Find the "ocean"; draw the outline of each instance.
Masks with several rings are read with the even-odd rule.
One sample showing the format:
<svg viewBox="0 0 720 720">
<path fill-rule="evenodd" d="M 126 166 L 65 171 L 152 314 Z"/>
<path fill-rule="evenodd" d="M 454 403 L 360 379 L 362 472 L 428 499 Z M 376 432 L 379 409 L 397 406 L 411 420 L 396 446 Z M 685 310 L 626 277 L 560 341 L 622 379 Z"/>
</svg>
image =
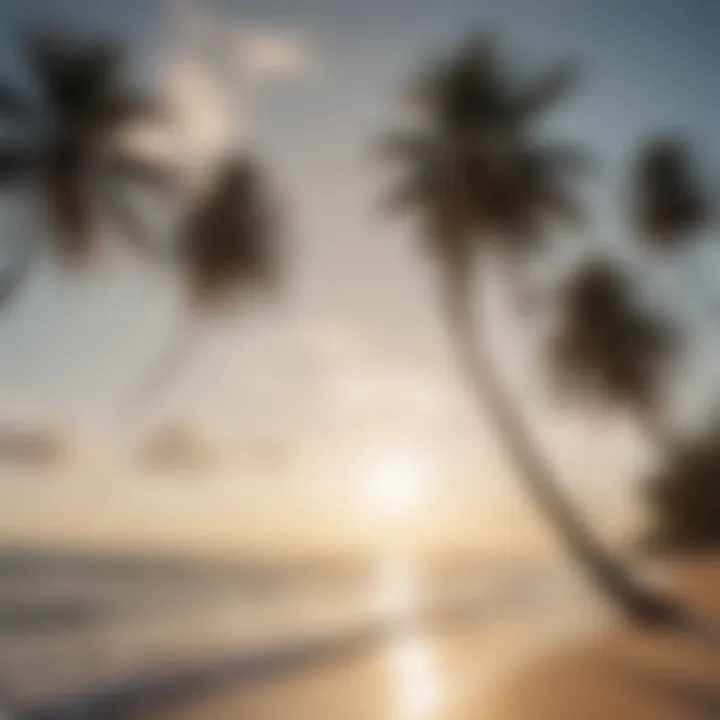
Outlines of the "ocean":
<svg viewBox="0 0 720 720">
<path fill-rule="evenodd" d="M 281 720 L 416 720 L 456 717 L 459 705 L 479 702 L 478 696 L 508 666 L 574 630 L 573 617 L 584 625 L 594 601 L 564 573 L 529 563 L 468 559 L 423 560 L 393 556 L 369 561 L 335 559 L 206 561 L 171 558 L 9 550 L 0 553 L 0 719 L 129 718 Z"/>
</svg>

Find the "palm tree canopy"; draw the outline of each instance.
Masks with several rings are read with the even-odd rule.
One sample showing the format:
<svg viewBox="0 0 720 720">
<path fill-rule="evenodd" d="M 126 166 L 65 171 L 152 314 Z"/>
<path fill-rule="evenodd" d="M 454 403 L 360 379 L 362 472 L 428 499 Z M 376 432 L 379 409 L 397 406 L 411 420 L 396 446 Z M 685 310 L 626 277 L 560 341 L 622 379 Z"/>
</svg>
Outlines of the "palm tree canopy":
<svg viewBox="0 0 720 720">
<path fill-rule="evenodd" d="M 43 192 L 47 205 L 47 214 L 56 242 L 56 248 L 64 259 L 77 262 L 86 259 L 91 248 L 98 217 L 103 212 L 124 230 L 130 210 L 117 211 L 122 203 L 122 183 L 129 182 L 166 189 L 171 177 L 169 171 L 149 159 L 137 156 L 121 148 L 117 141 L 119 133 L 130 125 L 158 117 L 162 110 L 155 100 L 126 86 L 122 72 L 124 55 L 119 44 L 104 40 L 92 41 L 65 34 L 38 33 L 25 43 L 23 51 L 38 92 L 34 94 L 7 80 L 0 80 L 0 115 L 22 132 L 22 139 L 4 141 L 0 146 L 0 181 L 4 186 L 30 179 Z"/>
<path fill-rule="evenodd" d="M 408 94 L 411 101 L 428 119 L 431 124 L 452 134 L 477 133 L 482 130 L 497 137 L 522 132 L 528 123 L 547 110 L 573 87 L 577 79 L 577 69 L 574 63 L 564 62 L 553 67 L 530 83 L 513 82 L 496 43 L 488 34 L 474 34 L 455 52 L 445 59 L 422 72 L 412 83 Z"/>
<path fill-rule="evenodd" d="M 573 173 L 586 166 L 586 159 L 576 148 L 535 142 L 530 136 L 529 123 L 569 89 L 573 75 L 567 65 L 555 68 L 530 87 L 521 87 L 508 81 L 495 47 L 485 38 L 472 40 L 457 53 L 422 76 L 413 95 L 422 112 L 423 122 L 417 127 L 399 129 L 387 134 L 380 145 L 383 155 L 402 164 L 402 175 L 387 199 L 388 210 L 419 213 L 425 241 L 434 257 L 463 265 L 483 246 L 513 258 L 538 244 L 551 221 L 581 222 L 582 211 L 567 182 Z"/>
<path fill-rule="evenodd" d="M 561 293 L 561 316 L 557 331 L 550 340 L 548 358 L 551 374 L 558 389 L 571 396 L 578 394 L 604 407 L 619 404 L 650 411 L 657 402 L 662 375 L 677 350 L 678 336 L 669 324 L 645 311 L 634 296 L 630 282 L 619 267 L 606 260 L 588 262 L 571 278 Z"/>
<path fill-rule="evenodd" d="M 634 191 L 633 195 L 635 223 L 641 238 L 652 246 L 668 249 L 686 241 L 688 235 L 704 228 L 711 220 L 711 201 L 703 185 L 692 148 L 689 143 L 680 138 L 664 137 L 652 140 L 639 151 L 635 160 L 633 175 Z"/>
<path fill-rule="evenodd" d="M 52 114 L 57 122 L 69 130 L 77 126 L 96 135 L 113 130 L 118 126 L 141 119 L 160 109 L 153 99 L 131 91 L 124 85 L 123 70 L 124 56 L 118 44 L 107 40 L 83 41 L 65 35 L 44 33 L 31 40 L 28 50 L 28 61 L 38 83 L 46 111 Z"/>
<path fill-rule="evenodd" d="M 677 447 L 664 464 L 649 477 L 647 484 L 647 494 L 653 520 L 650 541 L 653 545 L 672 550 L 694 550 L 720 546 L 720 425 L 714 423 L 706 433 Z"/>
<path fill-rule="evenodd" d="M 221 302 L 248 288 L 274 286 L 279 272 L 279 251 L 280 223 L 278 206 L 265 172 L 259 163 L 247 156 L 236 156 L 224 160 L 207 194 L 189 214 L 183 234 L 181 254 L 185 264 L 191 298 L 194 304 L 203 307 Z"/>
</svg>

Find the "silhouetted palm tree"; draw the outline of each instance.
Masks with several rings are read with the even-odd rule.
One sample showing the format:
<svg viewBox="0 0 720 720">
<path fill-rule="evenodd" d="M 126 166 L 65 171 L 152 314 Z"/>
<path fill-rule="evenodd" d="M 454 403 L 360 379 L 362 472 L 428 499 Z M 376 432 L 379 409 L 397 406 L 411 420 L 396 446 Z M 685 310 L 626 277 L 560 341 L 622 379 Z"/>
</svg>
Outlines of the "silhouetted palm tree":
<svg viewBox="0 0 720 720">
<path fill-rule="evenodd" d="M 171 379 L 179 363 L 188 353 L 197 340 L 197 335 L 208 315 L 230 309 L 258 291 L 275 289 L 278 284 L 281 264 L 280 249 L 282 229 L 278 202 L 266 172 L 260 163 L 248 155 L 234 155 L 223 160 L 207 192 L 189 212 L 181 226 L 176 259 L 183 277 L 188 307 L 168 348 L 141 386 L 135 402 L 145 403 Z"/>
<path fill-rule="evenodd" d="M 633 163 L 632 178 L 632 215 L 637 236 L 641 243 L 653 252 L 651 256 L 661 260 L 676 256 L 699 241 L 702 232 L 710 228 L 715 219 L 714 203 L 709 190 L 703 180 L 695 150 L 690 142 L 679 136 L 658 136 L 644 144 L 637 153 Z M 709 308 L 716 309 L 720 298 L 705 277 L 693 278 L 692 292 L 702 294 Z"/>
<path fill-rule="evenodd" d="M 623 406 L 632 411 L 646 434 L 659 451 L 670 451 L 674 443 L 667 432 L 662 419 L 663 376 L 679 351 L 679 336 L 667 322 L 643 308 L 634 293 L 630 280 L 618 265 L 608 260 L 592 260 L 581 267 L 570 279 L 561 293 L 560 323 L 549 345 L 550 370 L 557 387 L 569 397 L 589 401 L 593 404 L 612 408 Z"/>
<path fill-rule="evenodd" d="M 92 41 L 60 34 L 38 33 L 25 43 L 23 49 L 37 92 L 29 91 L 8 80 L 0 80 L 0 116 L 16 131 L 13 138 L 0 142 L 0 183 L 5 187 L 29 184 L 41 193 L 55 249 L 62 260 L 77 263 L 87 260 L 94 246 L 98 219 L 101 214 L 115 224 L 123 237 L 135 246 L 146 243 L 140 224 L 126 196 L 127 182 L 166 190 L 171 177 L 167 169 L 122 147 L 118 135 L 130 126 L 158 117 L 161 110 L 155 100 L 126 86 L 122 74 L 124 56 L 118 44 L 104 40 Z M 7 299 L 24 277 L 38 248 L 37 238 L 27 237 L 6 278 L 0 299 Z"/>
<path fill-rule="evenodd" d="M 200 310 L 209 310 L 248 291 L 277 286 L 280 264 L 278 234 L 280 229 L 277 202 L 264 169 L 257 160 L 245 155 L 237 155 L 223 161 L 210 191 L 189 216 L 181 243 L 180 256 L 184 264 L 191 303 Z"/>
<path fill-rule="evenodd" d="M 644 144 L 634 160 L 633 179 L 633 209 L 634 221 L 639 237 L 652 248 L 665 252 L 674 250 L 685 245 L 693 239 L 693 234 L 705 228 L 711 219 L 712 213 L 710 197 L 703 185 L 691 144 L 681 138 L 668 136 L 656 138 Z"/>
<path fill-rule="evenodd" d="M 526 424 L 497 377 L 485 346 L 476 342 L 472 295 L 476 264 L 497 257 L 516 261 L 544 240 L 549 225 L 558 220 L 578 220 L 581 214 L 567 184 L 568 172 L 578 155 L 565 149 L 556 152 L 533 142 L 532 122 L 568 89 L 572 75 L 566 65 L 556 68 L 528 88 L 518 88 L 509 82 L 493 45 L 483 38 L 467 44 L 461 51 L 425 74 L 412 97 L 420 102 L 421 122 L 418 128 L 393 134 L 386 149 L 404 161 L 405 174 L 390 199 L 391 208 L 413 211 L 420 217 L 423 239 L 440 271 L 441 298 L 458 356 L 473 385 L 482 410 L 490 414 L 525 485 L 575 555 L 603 591 L 630 617 L 645 623 L 677 624 L 679 611 L 674 604 L 639 587 L 621 565 L 604 553 L 558 489 L 551 469 L 534 444 Z"/>
<path fill-rule="evenodd" d="M 659 469 L 651 475 L 647 487 L 653 523 L 649 540 L 652 546 L 675 551 L 704 550 L 720 546 L 720 428 L 716 421 L 702 436 L 677 446 Z"/>
</svg>

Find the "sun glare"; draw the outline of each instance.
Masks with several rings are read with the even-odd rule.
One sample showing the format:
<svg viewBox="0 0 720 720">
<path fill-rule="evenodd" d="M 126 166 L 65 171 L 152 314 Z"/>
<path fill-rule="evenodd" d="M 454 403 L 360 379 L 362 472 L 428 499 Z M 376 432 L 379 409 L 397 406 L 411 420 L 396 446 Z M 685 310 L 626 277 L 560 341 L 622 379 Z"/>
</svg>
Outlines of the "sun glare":
<svg viewBox="0 0 720 720">
<path fill-rule="evenodd" d="M 422 505 L 427 491 L 428 473 L 420 458 L 407 451 L 396 450 L 379 453 L 369 459 L 365 469 L 364 491 L 366 503 L 374 517 L 386 520 L 398 519 L 412 514 Z"/>
</svg>

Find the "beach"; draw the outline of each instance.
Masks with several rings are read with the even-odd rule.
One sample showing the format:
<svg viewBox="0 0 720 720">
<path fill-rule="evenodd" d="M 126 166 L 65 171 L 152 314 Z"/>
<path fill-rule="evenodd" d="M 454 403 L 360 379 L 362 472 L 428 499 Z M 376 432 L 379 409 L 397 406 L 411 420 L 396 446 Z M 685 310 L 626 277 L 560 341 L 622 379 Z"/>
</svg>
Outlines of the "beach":
<svg viewBox="0 0 720 720">
<path fill-rule="evenodd" d="M 215 568 L 97 559 L 28 561 L 20 557 L 4 564 L 0 667 L 3 706 L 10 717 L 41 720 L 75 717 L 102 718 L 304 718 L 315 720 L 415 720 L 471 717 L 494 687 L 511 670 L 604 622 L 594 598 L 573 574 L 530 565 L 482 564 L 434 568 L 396 558 L 348 568 L 342 564 L 254 564 Z"/>
<path fill-rule="evenodd" d="M 610 718 L 631 718 L 635 720 L 709 720 L 720 717 L 720 644 L 675 636 L 643 632 L 633 628 L 619 627 L 617 623 L 584 641 L 577 641 L 560 651 L 526 664 L 518 672 L 512 673 L 495 689 L 485 717 L 500 720 L 606 720 Z M 671 574 L 671 586 L 690 606 L 720 627 L 720 562 L 716 557 L 685 560 L 674 565 Z"/>
<path fill-rule="evenodd" d="M 130 720 L 285 720 L 559 720 L 632 718 L 639 720 L 689 720 L 720 717 L 720 650 L 710 643 L 627 627 L 605 607 L 574 569 L 558 564 L 454 564 L 447 567 L 396 558 L 368 563 L 290 562 L 210 564 L 134 559 L 27 557 L 21 554 L 0 561 L 2 589 L 0 665 L 3 711 L 14 720 L 65 720 L 69 718 L 126 718 Z M 673 563 L 660 577 L 707 619 L 717 618 L 720 563 L 714 557 Z"/>
</svg>

